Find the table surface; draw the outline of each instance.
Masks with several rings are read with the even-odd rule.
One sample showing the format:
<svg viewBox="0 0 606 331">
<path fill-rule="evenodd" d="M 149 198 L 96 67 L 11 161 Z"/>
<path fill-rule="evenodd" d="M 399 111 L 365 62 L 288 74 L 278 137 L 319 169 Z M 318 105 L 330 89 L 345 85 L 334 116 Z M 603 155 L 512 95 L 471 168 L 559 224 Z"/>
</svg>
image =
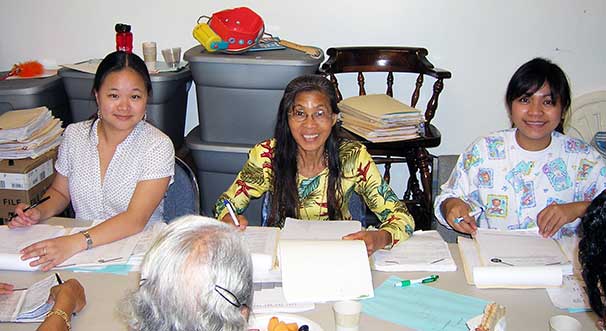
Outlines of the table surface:
<svg viewBox="0 0 606 331">
<path fill-rule="evenodd" d="M 563 314 L 573 316 L 583 324 L 583 330 L 595 330 L 596 315 L 591 312 L 570 314 L 553 306 L 545 289 L 478 289 L 466 283 L 458 250 L 455 244 L 448 244 L 459 270 L 455 272 L 441 272 L 439 281 L 428 285 L 438 288 L 491 301 L 495 301 L 505 306 L 507 310 L 507 323 L 509 331 L 528 330 L 549 330 L 548 321 L 551 316 Z M 77 273 L 66 271 L 60 271 L 63 279 L 76 278 L 84 285 L 87 299 L 87 307 L 72 320 L 72 331 L 83 330 L 128 330 L 120 313 L 120 304 L 129 291 L 136 289 L 138 285 L 139 274 L 133 272 L 126 276 L 96 273 Z M 316 322 L 326 331 L 335 331 L 333 312 L 330 304 L 316 304 L 316 308 L 312 311 L 298 313 Z M 0 281 L 13 283 L 16 287 L 25 287 L 49 275 L 49 273 L 37 272 L 23 272 L 1 271 Z M 413 330 L 408 328 L 377 319 L 368 315 L 362 314 L 360 320 L 360 330 Z M 372 271 L 375 289 L 392 274 L 404 278 L 417 278 L 427 275 L 427 272 L 392 273 Z M 0 330 L 35 330 L 38 323 L 1 323 Z"/>
</svg>

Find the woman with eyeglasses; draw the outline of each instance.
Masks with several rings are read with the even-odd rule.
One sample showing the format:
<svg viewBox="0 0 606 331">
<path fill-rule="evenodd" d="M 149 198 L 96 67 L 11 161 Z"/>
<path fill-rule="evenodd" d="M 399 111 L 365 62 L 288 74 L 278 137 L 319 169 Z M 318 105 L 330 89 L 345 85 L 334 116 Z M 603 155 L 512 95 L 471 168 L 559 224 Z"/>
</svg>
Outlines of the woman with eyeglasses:
<svg viewBox="0 0 606 331">
<path fill-rule="evenodd" d="M 360 143 L 341 139 L 338 135 L 338 110 L 336 92 L 331 82 L 322 76 L 306 75 L 294 79 L 287 86 L 279 106 L 274 138 L 266 140 L 254 146 L 249 153 L 249 158 L 233 183 L 219 198 L 215 205 L 215 217 L 225 223 L 234 224 L 226 206 L 225 201 L 233 206 L 236 214 L 241 214 L 247 207 L 251 199 L 258 198 L 268 192 L 272 194 L 268 225 L 282 227 L 286 217 L 310 220 L 335 220 L 352 219 L 348 207 L 350 197 L 355 192 L 362 196 L 366 204 L 377 216 L 381 223 L 379 231 L 362 231 L 347 235 L 343 239 L 364 240 L 369 255 L 380 248 L 388 248 L 413 234 L 414 221 L 407 209 L 383 179 L 366 148 Z M 237 215 L 240 227 L 245 228 L 248 222 L 243 215 Z"/>
<path fill-rule="evenodd" d="M 247 331 L 248 319 L 253 298 L 252 263 L 249 251 L 241 236 L 235 228 L 218 222 L 210 218 L 190 215 L 175 220 L 162 231 L 147 253 L 141 266 L 140 288 L 125 299 L 121 308 L 131 330 L 142 331 L 170 330 L 175 331 L 206 330 L 239 331 Z"/>
</svg>

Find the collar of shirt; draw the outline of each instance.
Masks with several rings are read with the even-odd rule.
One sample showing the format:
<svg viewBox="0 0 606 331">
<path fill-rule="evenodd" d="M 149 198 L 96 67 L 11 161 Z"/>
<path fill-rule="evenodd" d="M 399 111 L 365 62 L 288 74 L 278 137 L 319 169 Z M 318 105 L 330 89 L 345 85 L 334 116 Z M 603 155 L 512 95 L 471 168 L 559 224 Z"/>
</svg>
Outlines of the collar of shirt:
<svg viewBox="0 0 606 331">
<path fill-rule="evenodd" d="M 124 144 L 128 144 L 137 137 L 142 130 L 143 130 L 143 126 L 145 125 L 145 121 L 141 121 L 136 124 L 136 125 L 126 138 L 125 140 L 121 142 L 118 146 L 118 148 Z M 98 139 L 99 141 L 97 130 L 99 120 L 95 120 L 92 126 L 90 137 L 90 140 L 93 145 L 96 146 L 98 145 Z"/>
</svg>

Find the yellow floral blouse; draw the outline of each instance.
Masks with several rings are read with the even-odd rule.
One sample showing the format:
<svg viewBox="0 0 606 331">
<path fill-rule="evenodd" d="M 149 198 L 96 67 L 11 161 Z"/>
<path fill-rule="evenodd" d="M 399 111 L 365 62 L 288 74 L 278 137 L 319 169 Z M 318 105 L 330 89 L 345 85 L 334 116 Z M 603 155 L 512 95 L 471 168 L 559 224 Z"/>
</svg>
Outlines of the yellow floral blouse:
<svg viewBox="0 0 606 331">
<path fill-rule="evenodd" d="M 345 198 L 341 203 L 341 212 L 344 219 L 351 219 L 348 204 L 350 196 L 354 191 L 363 197 L 366 204 L 377 216 L 381 223 L 380 229 L 388 231 L 392 237 L 392 245 L 409 238 L 414 230 L 414 221 L 406 207 L 398 198 L 387 183 L 383 179 L 370 155 L 361 143 L 345 140 L 340 144 L 339 153 L 343 174 L 341 185 Z M 232 185 L 219 198 L 214 207 L 215 218 L 222 219 L 228 212 L 223 203 L 223 199 L 228 199 L 240 215 L 245 210 L 251 198 L 258 198 L 271 189 L 273 173 L 272 168 L 272 162 L 275 139 L 270 139 L 255 145 L 250 151 L 248 160 Z M 327 195 L 328 167 L 312 178 L 308 178 L 298 175 L 297 182 L 300 205 L 298 218 L 313 220 L 328 220 Z"/>
</svg>

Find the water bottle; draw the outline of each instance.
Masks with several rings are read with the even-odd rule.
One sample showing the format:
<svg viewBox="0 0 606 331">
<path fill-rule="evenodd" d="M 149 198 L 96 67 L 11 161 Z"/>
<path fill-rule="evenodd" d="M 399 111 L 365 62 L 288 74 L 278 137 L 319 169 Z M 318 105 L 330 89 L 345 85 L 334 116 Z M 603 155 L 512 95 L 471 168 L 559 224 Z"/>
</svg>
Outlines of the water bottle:
<svg viewBox="0 0 606 331">
<path fill-rule="evenodd" d="M 133 36 L 131 30 L 131 26 L 126 24 L 119 23 L 115 25 L 116 37 L 116 51 L 123 51 L 128 53 L 132 53 L 133 47 Z"/>
</svg>

